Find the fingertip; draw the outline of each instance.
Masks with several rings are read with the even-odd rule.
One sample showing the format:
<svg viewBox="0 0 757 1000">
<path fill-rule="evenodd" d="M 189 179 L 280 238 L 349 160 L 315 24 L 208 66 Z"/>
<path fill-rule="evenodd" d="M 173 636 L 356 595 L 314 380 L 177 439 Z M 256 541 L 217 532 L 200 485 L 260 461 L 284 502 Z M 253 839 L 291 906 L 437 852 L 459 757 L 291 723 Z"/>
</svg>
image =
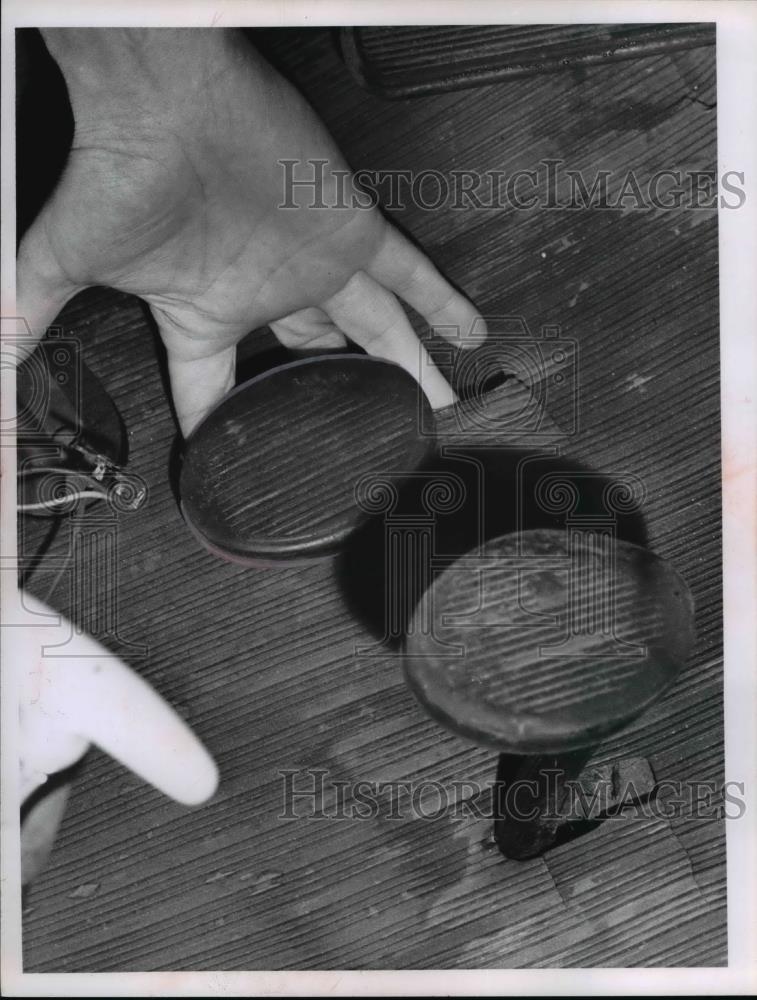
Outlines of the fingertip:
<svg viewBox="0 0 757 1000">
<path fill-rule="evenodd" d="M 479 313 L 474 311 L 473 320 L 470 327 L 469 342 L 465 345 L 471 347 L 486 341 L 489 333 L 486 319 Z"/>
<path fill-rule="evenodd" d="M 422 375 L 418 380 L 421 387 L 429 403 L 434 410 L 442 409 L 457 402 L 458 398 L 453 389 L 438 369 L 432 365 L 424 370 Z"/>
<path fill-rule="evenodd" d="M 344 333 L 334 324 L 323 310 L 315 307 L 309 307 L 298 311 L 269 324 L 272 331 L 282 345 L 293 351 L 307 351 L 344 349 L 347 345 L 347 339 Z"/>
<path fill-rule="evenodd" d="M 210 800 L 215 794 L 219 786 L 220 776 L 216 763 L 204 747 L 200 745 L 192 763 L 192 773 L 188 781 L 180 786 L 175 786 L 170 794 L 183 805 L 192 806 L 200 805 Z"/>
<path fill-rule="evenodd" d="M 488 327 L 485 319 L 468 300 L 463 300 L 465 305 L 457 322 L 432 327 L 442 338 L 454 344 L 463 350 L 469 350 L 482 345 L 488 339 Z"/>
</svg>

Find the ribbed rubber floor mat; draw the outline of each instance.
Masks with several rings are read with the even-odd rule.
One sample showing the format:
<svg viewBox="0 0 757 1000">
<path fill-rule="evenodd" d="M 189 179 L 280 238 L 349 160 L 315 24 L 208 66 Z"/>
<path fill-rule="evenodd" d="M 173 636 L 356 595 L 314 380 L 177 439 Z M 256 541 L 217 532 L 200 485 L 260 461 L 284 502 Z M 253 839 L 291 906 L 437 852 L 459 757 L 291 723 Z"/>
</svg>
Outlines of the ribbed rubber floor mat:
<svg viewBox="0 0 757 1000">
<path fill-rule="evenodd" d="M 343 28 L 341 34 L 342 51 L 348 68 L 362 86 L 383 96 L 397 98 L 482 85 L 505 79 L 611 60 L 653 54 L 672 49 L 715 44 L 715 25 L 706 23 L 655 24 L 463 25 L 366 26 Z"/>
</svg>

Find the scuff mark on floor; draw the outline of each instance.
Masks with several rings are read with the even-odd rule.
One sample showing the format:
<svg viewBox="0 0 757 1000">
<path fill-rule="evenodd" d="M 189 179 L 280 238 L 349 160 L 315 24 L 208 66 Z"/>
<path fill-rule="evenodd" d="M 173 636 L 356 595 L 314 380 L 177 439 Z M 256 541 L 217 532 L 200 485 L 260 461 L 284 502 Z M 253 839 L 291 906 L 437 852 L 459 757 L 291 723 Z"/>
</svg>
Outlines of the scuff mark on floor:
<svg viewBox="0 0 757 1000">
<path fill-rule="evenodd" d="M 647 391 L 644 387 L 647 382 L 651 380 L 653 376 L 645 376 L 634 373 L 626 378 L 627 387 L 627 391 L 638 390 L 643 393 Z"/>
<path fill-rule="evenodd" d="M 583 292 L 589 289 L 589 283 L 582 280 L 580 283 L 576 292 L 569 301 L 568 305 L 571 308 L 575 307 L 582 292 Z"/>
</svg>

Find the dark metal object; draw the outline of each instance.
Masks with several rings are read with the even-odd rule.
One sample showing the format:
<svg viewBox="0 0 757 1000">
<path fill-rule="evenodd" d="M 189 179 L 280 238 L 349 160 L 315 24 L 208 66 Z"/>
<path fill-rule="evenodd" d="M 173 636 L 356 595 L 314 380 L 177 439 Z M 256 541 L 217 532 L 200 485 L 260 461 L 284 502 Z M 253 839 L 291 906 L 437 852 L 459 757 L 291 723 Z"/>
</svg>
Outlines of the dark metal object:
<svg viewBox="0 0 757 1000">
<path fill-rule="evenodd" d="M 645 549 L 595 529 L 581 533 L 552 530 L 525 531 L 501 537 L 451 564 L 436 580 L 418 604 L 404 643 L 405 673 L 412 691 L 433 718 L 461 736 L 499 750 L 497 842 L 506 856 L 519 859 L 534 857 L 555 844 L 565 823 L 561 811 L 571 782 L 578 780 L 598 742 L 638 716 L 659 697 L 686 661 L 694 640 L 693 602 L 686 584 L 666 562 Z"/>
<path fill-rule="evenodd" d="M 559 756 L 543 755 L 537 758 L 500 753 L 497 772 L 494 835 L 504 855 L 518 859 L 534 857 L 553 847 L 590 832 L 606 820 L 626 813 L 650 802 L 655 795 L 657 783 L 649 762 L 644 758 L 622 759 L 601 767 L 587 765 L 592 747 Z M 538 822 L 519 819 L 516 809 L 526 815 L 533 809 L 539 810 Z"/>
<path fill-rule="evenodd" d="M 19 367 L 17 378 L 17 429 L 19 502 L 23 511 L 39 517 L 57 517 L 61 511 L 54 505 L 45 506 L 45 502 L 68 492 L 93 489 L 106 493 L 108 489 L 122 490 L 134 500 L 127 506 L 138 507 L 144 499 L 144 491 L 135 491 L 130 479 L 123 471 L 128 459 L 128 438 L 120 415 L 107 391 L 81 359 L 75 339 L 51 333 Z"/>
<path fill-rule="evenodd" d="M 122 420 L 109 394 L 81 358 L 76 339 L 50 333 L 19 367 L 17 379 L 17 435 L 20 448 L 30 448 L 35 444 L 52 444 L 76 453 L 91 467 L 101 460 L 113 467 L 120 467 L 126 464 L 128 457 L 128 441 Z"/>
<path fill-rule="evenodd" d="M 373 26 L 344 28 L 341 32 L 341 47 L 347 67 L 360 85 L 384 97 L 401 98 L 485 85 L 519 77 L 622 59 L 653 55 L 667 51 L 715 44 L 715 26 L 708 23 L 671 23 L 665 24 L 476 25 L 424 26 Z"/>
</svg>

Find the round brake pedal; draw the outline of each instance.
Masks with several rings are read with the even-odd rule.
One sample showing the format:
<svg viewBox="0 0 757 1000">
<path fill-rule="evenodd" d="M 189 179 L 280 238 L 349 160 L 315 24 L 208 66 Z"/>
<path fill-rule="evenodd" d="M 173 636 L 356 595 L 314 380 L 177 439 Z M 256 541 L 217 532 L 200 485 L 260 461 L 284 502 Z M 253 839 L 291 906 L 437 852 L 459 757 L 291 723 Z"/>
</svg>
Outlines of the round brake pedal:
<svg viewBox="0 0 757 1000">
<path fill-rule="evenodd" d="M 187 441 L 180 481 L 181 504 L 186 521 L 201 542 L 213 553 L 229 560 L 254 564 L 311 559 L 336 554 L 366 516 L 356 500 L 356 489 L 364 475 L 413 471 L 433 448 L 433 438 L 424 436 L 421 429 L 429 425 L 430 407 L 414 379 L 399 366 L 368 356 L 347 354 L 321 356 L 280 366 L 237 387 L 206 417 Z"/>
</svg>

